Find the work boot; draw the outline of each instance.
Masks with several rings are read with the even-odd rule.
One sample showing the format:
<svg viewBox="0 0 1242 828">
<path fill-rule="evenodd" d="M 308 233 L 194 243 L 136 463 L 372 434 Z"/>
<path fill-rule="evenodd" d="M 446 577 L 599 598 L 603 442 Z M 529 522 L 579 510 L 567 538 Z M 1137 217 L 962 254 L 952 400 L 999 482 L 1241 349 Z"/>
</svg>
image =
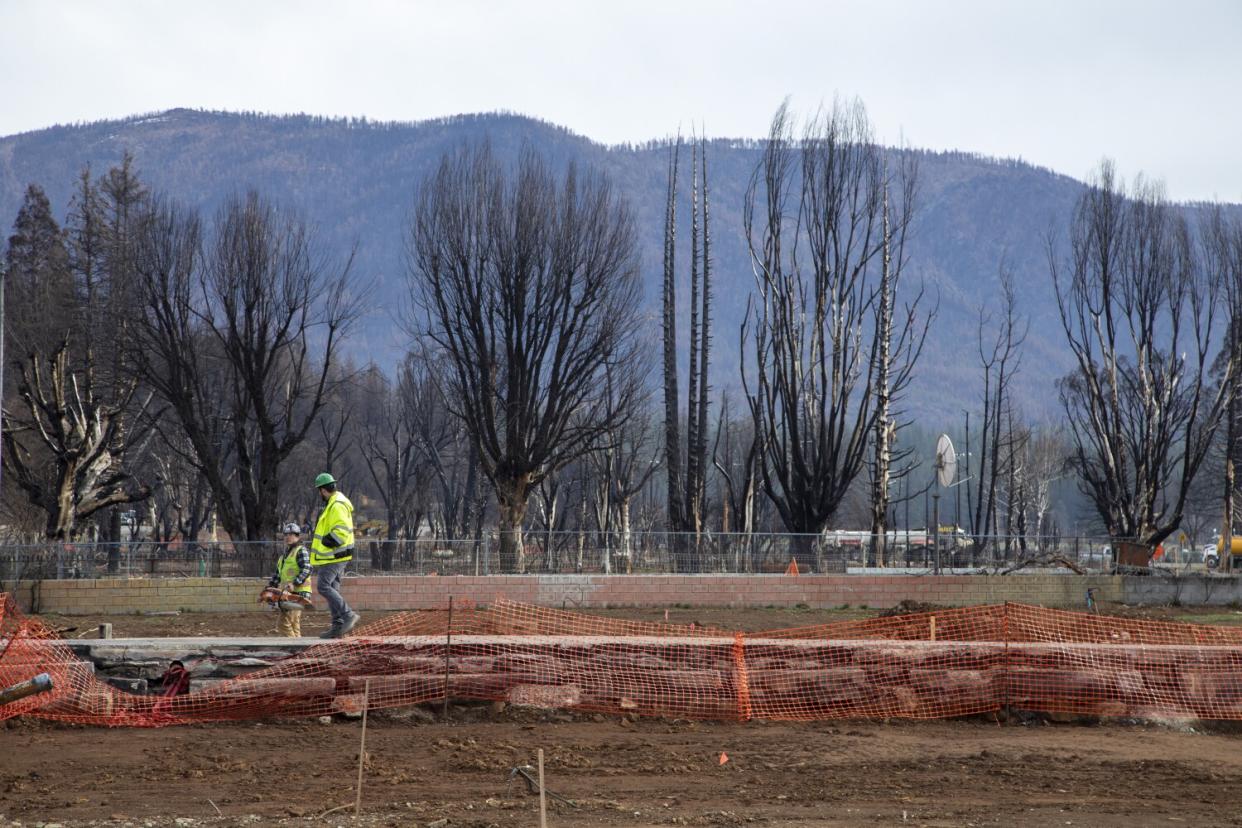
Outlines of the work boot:
<svg viewBox="0 0 1242 828">
<path fill-rule="evenodd" d="M 348 633 L 358 624 L 361 619 L 360 615 L 351 611 L 350 616 L 343 621 L 337 637 L 341 637 Z"/>
<path fill-rule="evenodd" d="M 328 630 L 320 634 L 319 638 L 324 639 L 335 639 L 341 637 L 342 633 L 342 628 L 341 624 L 334 622 Z"/>
</svg>

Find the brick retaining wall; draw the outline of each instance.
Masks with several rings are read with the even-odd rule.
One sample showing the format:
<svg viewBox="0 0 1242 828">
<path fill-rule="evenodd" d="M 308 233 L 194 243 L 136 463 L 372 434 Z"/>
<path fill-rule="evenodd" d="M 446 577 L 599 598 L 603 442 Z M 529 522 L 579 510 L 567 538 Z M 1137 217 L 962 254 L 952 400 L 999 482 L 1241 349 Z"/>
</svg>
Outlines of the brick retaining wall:
<svg viewBox="0 0 1242 828">
<path fill-rule="evenodd" d="M 350 604 L 360 610 L 395 610 L 443 607 L 449 596 L 483 605 L 502 595 L 516 601 L 574 609 L 626 606 L 805 606 L 828 609 L 844 605 L 886 608 L 906 599 L 945 605 L 962 606 L 1010 601 L 1054 607 L 1084 608 L 1086 589 L 1095 588 L 1100 601 L 1117 602 L 1153 594 L 1129 585 L 1133 578 L 1112 576 L 1038 575 L 984 576 L 702 575 L 694 576 L 664 575 L 602 576 L 592 575 L 438 576 L 347 577 L 342 588 Z M 67 614 L 123 614 L 145 611 L 260 611 L 256 598 L 265 581 L 256 579 L 169 578 L 151 579 L 50 580 L 38 583 L 37 611 Z M 1215 591 L 1213 603 L 1227 603 L 1229 596 L 1240 594 L 1239 579 L 1227 579 L 1230 583 Z M 23 582 L 15 593 L 22 607 L 31 608 L 33 583 Z M 1201 594 L 1201 590 L 1188 590 L 1182 601 Z"/>
</svg>

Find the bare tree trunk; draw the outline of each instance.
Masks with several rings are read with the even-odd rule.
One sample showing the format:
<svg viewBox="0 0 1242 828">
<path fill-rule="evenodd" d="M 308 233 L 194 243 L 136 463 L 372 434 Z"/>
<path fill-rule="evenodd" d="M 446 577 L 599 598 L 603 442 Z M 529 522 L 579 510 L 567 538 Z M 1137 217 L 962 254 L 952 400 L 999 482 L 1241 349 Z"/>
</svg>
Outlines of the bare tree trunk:
<svg viewBox="0 0 1242 828">
<path fill-rule="evenodd" d="M 1225 410 L 1226 424 L 1224 489 L 1221 539 L 1218 554 L 1218 566 L 1224 571 L 1232 570 L 1233 504 L 1236 488 L 1234 456 L 1237 439 L 1236 427 L 1237 379 L 1231 378 L 1230 398 Z M 1231 358 L 1236 362 L 1238 357 L 1237 338 L 1236 334 L 1231 334 Z"/>
<path fill-rule="evenodd" d="M 707 464 L 706 460 L 709 388 L 711 287 L 710 235 L 706 148 L 706 139 L 701 139 L 692 145 L 689 356 L 687 407 L 685 414 L 685 454 L 682 450 L 677 375 L 676 325 L 676 214 L 678 141 L 671 153 L 665 228 L 664 289 L 664 373 L 666 440 L 666 464 L 669 486 L 668 529 L 676 534 L 673 538 L 673 558 L 678 566 L 700 567 L 698 536 L 705 525 Z M 700 184 L 702 188 L 702 226 L 700 222 L 699 202 Z"/>
<path fill-rule="evenodd" d="M 700 425 L 698 419 L 698 363 L 700 352 L 699 331 L 699 221 L 698 198 L 698 146 L 695 142 L 692 147 L 691 234 L 689 363 L 686 421 L 687 456 L 686 471 L 686 509 L 684 530 L 697 535 L 701 528 L 701 498 L 702 484 L 698 459 L 698 444 Z M 696 543 L 695 568 L 699 566 Z"/>
<path fill-rule="evenodd" d="M 559 562 L 554 549 L 555 532 L 560 509 L 559 508 L 561 486 L 558 477 L 550 477 L 544 479 L 538 486 L 538 501 L 541 520 L 544 526 L 543 548 L 548 570 L 552 572 L 559 571 Z"/>
<path fill-rule="evenodd" d="M 877 363 L 875 370 L 876 411 L 874 445 L 875 451 L 871 505 L 871 535 L 876 567 L 885 567 L 885 549 L 887 538 L 887 520 L 889 497 L 889 474 L 891 458 L 891 442 L 895 428 L 890 416 L 890 376 L 892 325 L 892 291 L 890 269 L 891 260 L 888 191 L 885 184 L 883 203 L 883 242 L 879 307 L 873 356 Z M 867 544 L 862 546 L 862 564 L 867 565 Z"/>
<path fill-rule="evenodd" d="M 697 489 L 695 493 L 694 525 L 696 534 L 703 530 L 706 495 L 707 464 L 706 460 L 707 442 L 709 384 L 709 368 L 711 349 L 711 277 L 709 199 L 706 142 L 703 138 L 700 142 L 701 150 L 702 223 L 701 311 L 699 325 L 699 364 L 697 430 L 694 436 L 693 456 L 696 467 Z M 692 397 L 689 403 L 695 404 Z"/>
<path fill-rule="evenodd" d="M 584 567 L 586 540 L 586 516 L 587 508 L 585 487 L 582 487 L 579 505 L 578 531 L 576 536 L 577 548 L 575 567 L 575 572 L 582 572 Z"/>
<path fill-rule="evenodd" d="M 621 538 L 621 553 L 625 563 L 626 574 L 631 574 L 633 566 L 633 553 L 631 532 L 630 497 L 625 497 L 618 503 L 618 510 Z"/>
<path fill-rule="evenodd" d="M 666 469 L 668 490 L 668 525 L 671 532 L 682 532 L 685 522 L 685 481 L 682 475 L 682 456 L 677 365 L 675 265 L 676 239 L 676 187 L 680 139 L 670 151 L 664 239 L 663 284 L 663 352 Z"/>
<path fill-rule="evenodd" d="M 993 337 L 988 340 L 986 332 L 991 318 L 986 308 L 980 307 L 977 342 L 978 353 L 984 377 L 982 430 L 979 463 L 978 499 L 971 524 L 972 544 L 972 558 L 987 551 L 995 542 L 994 535 L 999 534 L 998 506 L 998 488 L 1014 458 L 1012 432 L 1005 438 L 1005 423 L 1012 420 L 1010 389 L 1021 363 L 1021 350 L 1029 329 L 1029 322 L 1018 315 L 1016 291 L 1011 273 L 1003 262 L 999 272 L 1002 293 L 999 322 Z"/>
<path fill-rule="evenodd" d="M 499 562 L 502 574 L 524 571 L 523 548 L 523 527 L 529 492 L 529 482 L 519 479 L 497 481 L 496 487 L 499 509 Z"/>
</svg>

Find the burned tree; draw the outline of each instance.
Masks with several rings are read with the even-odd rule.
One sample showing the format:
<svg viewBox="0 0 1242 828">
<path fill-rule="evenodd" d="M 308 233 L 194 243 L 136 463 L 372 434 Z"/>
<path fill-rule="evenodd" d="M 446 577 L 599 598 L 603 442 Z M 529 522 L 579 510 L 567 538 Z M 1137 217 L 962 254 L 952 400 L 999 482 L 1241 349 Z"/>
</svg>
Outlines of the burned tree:
<svg viewBox="0 0 1242 828">
<path fill-rule="evenodd" d="M 595 490 L 596 523 L 604 539 L 603 567 L 605 572 L 612 572 L 611 528 L 615 524 L 620 543 L 620 555 L 628 571 L 632 570 L 633 558 L 632 525 L 632 503 L 661 465 L 658 432 L 645 397 L 618 398 L 618 389 L 624 389 L 641 380 L 616 376 L 626 369 L 615 370 L 610 368 L 605 371 L 605 386 L 610 421 L 614 424 L 605 433 L 589 457 Z M 615 410 L 618 404 L 629 404 L 635 409 L 628 413 Z"/>
<path fill-rule="evenodd" d="M 194 460 L 192 448 L 172 417 L 165 414 L 152 420 L 159 437 L 157 450 L 150 451 L 149 463 L 152 467 L 152 492 L 147 504 L 147 520 L 152 528 L 152 539 L 158 541 L 171 541 L 180 538 L 195 540 L 210 527 L 214 506 L 211 491 Z"/>
<path fill-rule="evenodd" d="M 1223 481 L 1220 549 L 1230 550 L 1234 533 L 1235 502 L 1240 492 L 1236 469 L 1242 458 L 1242 396 L 1239 386 L 1242 381 L 1242 218 L 1227 216 L 1220 207 L 1213 207 L 1206 220 L 1203 246 L 1205 265 L 1209 273 L 1215 273 L 1221 279 L 1228 317 L 1223 344 L 1213 366 L 1213 374 L 1225 391 L 1223 445 L 1220 452 L 1221 476 Z M 1220 558 L 1228 569 L 1232 565 L 1232 555 L 1226 552 Z"/>
<path fill-rule="evenodd" d="M 53 214 L 50 202 L 42 188 L 36 185 L 29 185 L 14 224 L 5 255 L 7 300 L 6 330 L 6 352 L 24 354 L 34 351 L 51 352 L 58 344 L 66 330 L 74 327 L 76 299 L 67 237 Z"/>
<path fill-rule="evenodd" d="M 758 497 L 759 460 L 763 449 L 749 416 L 743 415 L 745 420 L 736 422 L 730 418 L 729 396 L 722 395 L 719 411 L 712 456 L 713 464 L 723 482 L 721 524 L 721 531 L 726 534 L 737 533 L 745 536 L 740 543 L 734 544 L 733 572 L 750 571 L 753 564 L 753 547 L 751 535 L 755 531 L 759 504 Z"/>
<path fill-rule="evenodd" d="M 1222 286 L 1219 273 L 1210 272 L 1197 252 L 1186 216 L 1166 201 L 1160 187 L 1140 180 L 1127 190 L 1108 161 L 1104 163 L 1077 203 L 1070 225 L 1068 255 L 1058 255 L 1054 239 L 1049 239 L 1049 258 L 1063 331 L 1077 364 L 1074 371 L 1058 383 L 1071 441 L 1071 463 L 1110 536 L 1153 547 L 1171 534 L 1181 522 L 1189 490 L 1212 442 L 1226 402 L 1233 366 L 1226 366 L 1223 382 L 1213 388 L 1207 377 Z"/>
<path fill-rule="evenodd" d="M 872 436 L 873 457 L 868 470 L 871 478 L 870 529 L 874 562 L 877 567 L 885 567 L 891 486 L 912 472 L 913 466 L 907 460 L 913 451 L 909 448 L 899 449 L 897 445 L 899 432 L 905 424 L 900 421 L 901 391 L 905 388 L 906 379 L 901 377 L 900 386 L 894 386 L 894 346 L 902 347 L 905 341 L 893 341 L 896 308 L 896 289 L 906 263 L 907 218 L 894 233 L 887 181 L 883 187 L 880 276 L 871 353 L 876 408 Z M 905 167 L 908 158 L 902 154 L 897 160 L 902 169 L 896 179 L 906 187 L 900 195 L 903 203 L 912 203 L 914 196 L 915 172 Z M 916 348 L 921 349 L 925 326 Z M 866 549 L 864 545 L 862 562 L 866 565 Z M 921 300 L 921 292 L 914 300 L 915 305 Z"/>
<path fill-rule="evenodd" d="M 752 416 L 764 448 L 760 465 L 763 487 L 789 531 L 801 535 L 795 551 L 800 565 L 811 566 L 811 538 L 826 526 L 864 466 L 881 414 L 877 382 L 884 367 L 888 395 L 898 398 L 907 387 L 927 333 L 929 316 L 920 313 L 921 293 L 895 308 L 891 326 L 883 320 L 888 304 L 880 299 L 886 284 L 894 297 L 900 295 L 903 257 L 892 257 L 887 279 L 883 278 L 884 218 L 889 215 L 891 236 L 904 240 L 913 214 L 915 170 L 899 164 L 891 177 L 861 105 L 838 104 L 812 121 L 797 141 L 786 106 L 779 109 L 745 199 L 744 221 L 757 287 L 742 330 L 743 343 L 753 355 L 753 374 L 742 375 Z M 883 196 L 886 187 L 891 191 L 888 210 Z"/>
<path fill-rule="evenodd" d="M 432 476 L 443 473 L 445 452 L 456 436 L 456 430 L 431 379 L 426 355 L 410 352 L 402 364 L 394 387 L 374 366 L 368 371 L 363 392 L 369 399 L 362 426 L 361 452 L 386 512 L 388 541 L 397 540 L 399 533 L 414 539 L 428 511 L 427 493 Z"/>
<path fill-rule="evenodd" d="M 4 459 L 21 490 L 47 514 L 46 537 L 64 540 L 72 538 L 81 521 L 110 506 L 142 500 L 149 494 L 149 488 L 135 479 L 121 462 L 126 438 L 125 423 L 138 386 L 136 378 L 103 397 L 91 378 L 89 366 L 72 367 L 67 339 L 51 355 L 29 354 L 28 361 L 17 363 L 20 374 L 17 389 L 22 406 L 20 415 L 6 417 Z M 33 434 L 36 447 L 32 450 L 25 438 Z M 37 462 L 41 452 L 48 456 L 47 464 Z"/>
<path fill-rule="evenodd" d="M 745 422 L 736 422 L 730 418 L 729 396 L 722 394 L 713 449 L 713 464 L 723 481 L 724 493 L 722 500 L 721 532 L 749 534 L 755 530 L 757 484 L 759 472 L 758 463 L 762 449 L 753 426 L 748 417 Z"/>
<path fill-rule="evenodd" d="M 665 460 L 668 490 L 668 526 L 671 531 L 698 534 L 703 528 L 706 491 L 706 473 L 707 421 L 711 340 L 711 285 L 710 222 L 706 140 L 692 144 L 689 365 L 684 452 L 682 442 L 677 349 L 677 260 L 676 256 L 678 175 L 681 145 L 680 138 L 670 150 L 664 235 L 663 288 L 663 353 L 665 428 Z M 700 233 L 699 190 L 702 186 L 702 224 Z"/>
<path fill-rule="evenodd" d="M 319 255 L 311 229 L 253 193 L 228 200 L 218 213 L 206 240 L 197 215 L 174 205 L 154 201 L 143 214 L 135 253 L 136 294 L 141 304 L 132 339 L 132 355 L 144 378 L 168 406 L 192 447 L 194 461 L 210 486 L 221 522 L 232 539 L 267 539 L 277 521 L 282 465 L 305 439 L 341 378 L 335 370 L 342 342 L 357 317 L 362 291 L 351 292 L 350 263 L 335 267 Z"/>
<path fill-rule="evenodd" d="M 1005 492 L 1007 512 L 1012 516 L 1013 529 L 1024 554 L 1028 553 L 1028 538 L 1033 535 L 1040 552 L 1046 551 L 1046 541 L 1053 528 L 1052 513 L 1053 487 L 1066 473 L 1066 460 L 1068 453 L 1062 429 L 1047 424 L 1039 426 L 1017 426 L 1012 438 L 1015 449 L 1011 460 L 1013 489 Z"/>
<path fill-rule="evenodd" d="M 10 305 L 15 317 L 17 391 L 20 407 L 6 418 L 4 430 L 4 461 L 21 490 L 46 513 L 46 537 L 72 539 L 84 520 L 109 507 L 146 499 L 150 489 L 136 478 L 126 458 L 147 432 L 140 424 L 150 395 L 140 395 L 138 378 L 119 347 L 126 321 L 109 302 L 124 285 L 97 189 L 88 169 L 80 177 L 66 233 L 62 234 L 51 218 L 46 199 L 37 188 L 30 189 L 9 248 L 8 267 L 14 282 Z"/>
<path fill-rule="evenodd" d="M 424 353 L 411 356 L 399 378 L 397 390 L 416 446 L 416 462 L 423 466 L 416 474 L 429 474 L 437 485 L 438 517 L 430 521 L 434 530 L 447 539 L 480 538 L 486 511 L 486 492 L 482 491 L 478 459 L 462 421 L 452 414 L 432 367 L 435 357 Z"/>
<path fill-rule="evenodd" d="M 410 237 L 409 279 L 424 338 L 440 355 L 438 378 L 453 411 L 466 425 L 483 471 L 495 490 L 500 511 L 501 567 L 510 571 L 520 563 L 523 524 L 529 496 L 543 478 L 588 451 L 614 424 L 614 416 L 630 417 L 631 404 L 608 405 L 603 373 L 609 365 L 625 365 L 636 358 L 639 291 L 634 230 L 628 206 L 600 173 L 581 174 L 572 164 L 563 176 L 555 176 L 536 155 L 525 153 L 509 176 L 485 146 L 448 155 L 424 182 L 415 207 Z M 622 402 L 641 394 L 637 381 L 616 390 Z"/>
<path fill-rule="evenodd" d="M 970 488 L 967 495 L 968 513 L 974 500 L 973 513 L 968 515 L 971 528 L 973 557 L 984 555 L 999 531 L 998 492 L 1013 467 L 1018 441 L 1009 425 L 1012 419 L 1011 389 L 1021 365 L 1021 350 L 1029 329 L 1029 322 L 1018 313 L 1016 291 L 1010 271 L 1002 264 L 999 275 L 1001 291 L 1000 314 L 993 331 L 991 313 L 980 307 L 977 334 L 977 350 L 983 377 L 981 440 L 976 474 L 969 474 L 967 486 L 976 488 L 978 499 L 972 498 Z M 974 466 L 974 457 L 967 460 Z"/>
</svg>

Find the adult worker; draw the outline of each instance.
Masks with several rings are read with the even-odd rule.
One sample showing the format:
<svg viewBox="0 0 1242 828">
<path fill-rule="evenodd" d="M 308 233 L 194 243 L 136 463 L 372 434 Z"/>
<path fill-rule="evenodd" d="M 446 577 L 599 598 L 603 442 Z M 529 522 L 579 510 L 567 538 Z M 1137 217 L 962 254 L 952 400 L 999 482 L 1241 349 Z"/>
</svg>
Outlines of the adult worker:
<svg viewBox="0 0 1242 828">
<path fill-rule="evenodd" d="M 301 541 L 301 527 L 296 523 L 287 523 L 282 529 L 287 550 L 277 559 L 276 570 L 269 581 L 268 586 L 274 588 L 281 588 L 310 600 L 311 595 L 311 586 L 309 581 L 312 571 L 310 553 Z M 279 633 L 287 637 L 301 637 L 301 609 L 286 601 L 280 603 L 280 612 Z"/>
<path fill-rule="evenodd" d="M 319 593 L 328 603 L 332 621 L 330 629 L 322 634 L 320 638 L 339 638 L 355 628 L 361 617 L 351 609 L 339 591 L 346 564 L 352 559 L 354 543 L 353 505 L 337 488 L 337 482 L 330 473 L 324 472 L 315 477 L 315 485 L 325 505 L 317 521 L 311 547 L 311 564 L 318 570 L 317 587 Z"/>
</svg>

